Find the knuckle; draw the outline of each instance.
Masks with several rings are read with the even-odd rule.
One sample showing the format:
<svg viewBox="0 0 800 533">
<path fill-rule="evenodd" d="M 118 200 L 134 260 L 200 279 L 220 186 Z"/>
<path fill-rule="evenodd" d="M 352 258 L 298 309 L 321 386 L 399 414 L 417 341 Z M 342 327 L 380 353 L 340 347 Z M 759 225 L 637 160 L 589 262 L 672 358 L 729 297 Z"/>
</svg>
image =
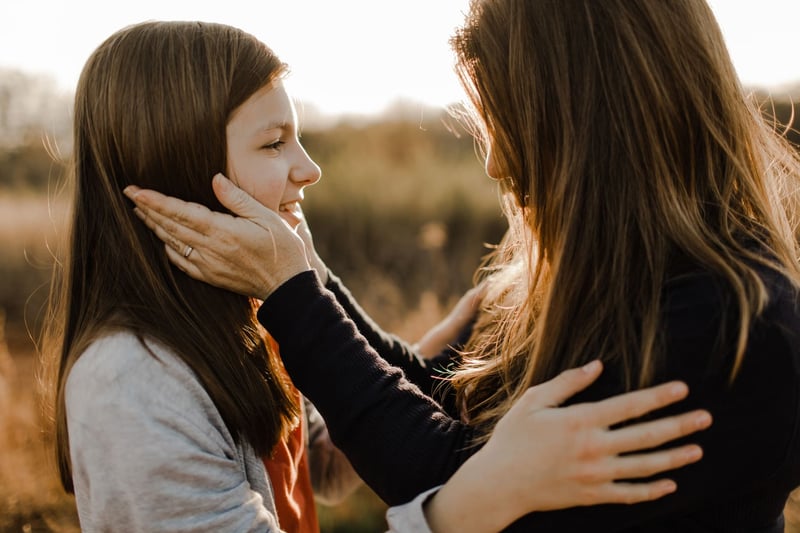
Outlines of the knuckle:
<svg viewBox="0 0 800 533">
<path fill-rule="evenodd" d="M 644 426 L 641 430 L 640 442 L 645 445 L 650 444 L 654 444 L 660 442 L 664 433 L 670 434 L 673 428 L 671 425 L 667 425 L 662 429 L 665 431 L 659 431 L 659 428 L 651 426 Z"/>
<path fill-rule="evenodd" d="M 575 413 L 562 408 L 557 408 L 554 412 L 556 416 L 554 419 L 557 425 L 558 431 L 563 435 L 568 435 L 571 440 L 571 446 L 575 448 L 581 457 L 588 456 L 587 450 L 592 449 L 593 445 L 589 441 L 591 440 L 591 436 L 587 434 L 587 430 L 581 416 Z"/>
<path fill-rule="evenodd" d="M 622 491 L 621 503 L 629 505 L 640 502 L 643 496 L 646 498 L 651 495 L 654 489 L 647 487 L 642 489 L 634 484 Z"/>
<path fill-rule="evenodd" d="M 582 500 L 583 504 L 595 504 L 609 499 L 609 495 L 601 486 L 595 485 L 589 485 L 583 487 L 580 492 L 581 492 L 580 500 Z"/>
<path fill-rule="evenodd" d="M 599 440 L 590 436 L 583 439 L 579 446 L 579 456 L 583 459 L 594 459 L 602 456 L 604 449 Z"/>
<path fill-rule="evenodd" d="M 576 482 L 586 486 L 595 486 L 600 482 L 604 481 L 604 476 L 596 464 L 590 463 L 586 463 L 579 466 L 575 469 L 574 478 Z"/>
<path fill-rule="evenodd" d="M 664 467 L 662 468 L 653 467 L 653 471 L 670 469 L 675 468 L 682 466 L 688 462 L 689 458 L 688 454 L 683 450 L 670 451 L 667 457 L 662 461 L 663 465 L 659 465 Z"/>
<path fill-rule="evenodd" d="M 190 216 L 184 209 L 179 209 L 181 210 L 176 211 L 174 217 L 173 217 L 176 222 L 183 224 L 185 224 L 190 221 L 191 217 Z"/>
<path fill-rule="evenodd" d="M 179 227 L 177 223 L 172 219 L 168 218 L 164 218 L 161 222 L 162 227 L 167 231 L 174 234 Z"/>
</svg>

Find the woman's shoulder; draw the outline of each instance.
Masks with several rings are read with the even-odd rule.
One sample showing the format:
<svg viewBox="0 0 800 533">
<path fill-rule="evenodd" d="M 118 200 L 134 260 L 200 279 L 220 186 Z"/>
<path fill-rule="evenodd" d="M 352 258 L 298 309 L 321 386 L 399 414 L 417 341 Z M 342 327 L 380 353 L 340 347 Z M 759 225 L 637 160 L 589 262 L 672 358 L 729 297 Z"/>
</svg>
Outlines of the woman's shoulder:
<svg viewBox="0 0 800 533">
<path fill-rule="evenodd" d="M 667 283 L 663 294 L 665 331 L 668 348 L 683 368 L 696 368 L 703 373 L 709 369 L 706 365 L 714 361 L 727 361 L 726 365 L 732 365 L 739 333 L 739 304 L 731 285 L 720 276 L 705 270 L 699 269 L 674 278 Z M 773 370 L 793 373 L 792 368 L 800 368 L 800 293 L 797 286 L 787 274 L 758 264 L 755 269 L 766 291 L 766 301 L 760 312 L 750 320 L 746 352 L 757 355 L 745 357 L 750 362 L 768 363 Z"/>
<path fill-rule="evenodd" d="M 712 309 L 727 309 L 737 305 L 733 287 L 722 275 L 703 267 L 694 267 L 667 278 L 662 294 L 667 312 L 680 311 L 691 309 L 704 313 Z M 766 304 L 762 312 L 766 313 L 776 310 L 794 307 L 796 313 L 800 311 L 800 287 L 785 273 L 762 264 L 754 264 L 753 270 L 763 284 L 767 295 Z"/>
</svg>

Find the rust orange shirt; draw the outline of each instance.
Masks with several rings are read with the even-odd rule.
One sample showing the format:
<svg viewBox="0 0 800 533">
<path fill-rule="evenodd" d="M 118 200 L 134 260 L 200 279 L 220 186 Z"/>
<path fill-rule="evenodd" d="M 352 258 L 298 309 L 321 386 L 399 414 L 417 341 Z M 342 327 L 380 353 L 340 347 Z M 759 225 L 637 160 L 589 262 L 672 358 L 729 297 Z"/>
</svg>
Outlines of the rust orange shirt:
<svg viewBox="0 0 800 533">
<path fill-rule="evenodd" d="M 281 529 L 289 533 L 319 533 L 319 527 L 310 475 L 307 450 L 305 443 L 305 421 L 301 419 L 300 423 L 287 436 L 276 444 L 271 456 L 263 460 L 274 494 L 276 510 Z M 304 402 L 299 391 L 291 384 L 290 386 L 300 405 Z M 278 345 L 267 335 L 267 340 L 273 349 L 272 354 L 278 354 Z M 285 374 L 287 382 L 291 383 L 289 377 Z"/>
<path fill-rule="evenodd" d="M 279 441 L 273 451 L 272 457 L 263 459 L 273 489 L 278 517 L 282 529 L 289 533 L 319 533 L 319 528 L 313 492 L 311 485 L 307 454 L 305 445 L 304 424 L 300 423 L 289 435 L 287 439 Z"/>
</svg>

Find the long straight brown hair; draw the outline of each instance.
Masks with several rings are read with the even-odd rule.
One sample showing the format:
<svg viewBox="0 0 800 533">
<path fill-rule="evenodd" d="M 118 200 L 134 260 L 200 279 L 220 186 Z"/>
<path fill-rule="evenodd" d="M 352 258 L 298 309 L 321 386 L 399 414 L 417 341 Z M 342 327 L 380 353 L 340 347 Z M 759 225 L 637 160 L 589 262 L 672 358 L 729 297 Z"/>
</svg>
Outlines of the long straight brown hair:
<svg viewBox="0 0 800 533">
<path fill-rule="evenodd" d="M 64 392 L 70 369 L 89 344 L 104 332 L 123 329 L 135 333 L 142 343 L 152 338 L 170 347 L 199 378 L 235 439 L 245 439 L 259 453 L 266 456 L 299 414 L 299 407 L 256 322 L 254 301 L 192 279 L 171 265 L 159 239 L 138 220 L 121 191 L 131 183 L 222 210 L 211 189 L 211 176 L 226 169 L 226 125 L 232 112 L 256 91 L 286 73 L 286 66 L 262 43 L 242 30 L 222 25 L 197 22 L 148 22 L 121 29 L 97 48 L 84 67 L 76 90 L 74 114 L 73 200 L 68 249 L 54 276 L 45 349 L 50 352 L 54 385 L 56 456 L 64 489 L 72 491 L 71 469 Z"/>
<path fill-rule="evenodd" d="M 766 264 L 800 285 L 797 210 L 800 170 L 796 153 L 763 119 L 742 90 L 714 16 L 704 0 L 473 0 L 466 22 L 451 40 L 458 57 L 457 69 L 506 196 L 510 230 L 482 274 L 490 277 L 488 306 L 467 349 L 466 363 L 452 380 L 469 420 L 488 431 L 525 389 L 596 357 L 619 365 L 626 388 L 648 385 L 666 356 L 659 336 L 663 286 L 681 261 L 712 273 L 731 287 L 734 358 L 731 380 L 740 367 L 751 323 L 767 302 L 767 292 L 756 269 Z"/>
</svg>

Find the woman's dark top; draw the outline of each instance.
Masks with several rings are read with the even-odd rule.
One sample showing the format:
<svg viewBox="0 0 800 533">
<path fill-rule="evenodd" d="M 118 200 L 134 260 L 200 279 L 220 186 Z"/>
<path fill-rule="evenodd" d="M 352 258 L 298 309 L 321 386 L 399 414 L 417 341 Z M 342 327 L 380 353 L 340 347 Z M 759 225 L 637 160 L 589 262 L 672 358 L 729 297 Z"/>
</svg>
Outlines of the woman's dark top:
<svg viewBox="0 0 800 533">
<path fill-rule="evenodd" d="M 767 307 L 752 325 L 743 364 L 732 386 L 728 382 L 733 359 L 732 343 L 721 338 L 721 329 L 736 333 L 722 313 L 736 308 L 729 291 L 709 274 L 699 273 L 675 278 L 664 287 L 663 333 L 667 352 L 667 367 L 659 371 L 656 383 L 680 378 L 691 387 L 688 399 L 660 411 L 659 416 L 701 408 L 711 411 L 715 423 L 709 429 L 664 447 L 695 441 L 705 449 L 702 461 L 668 473 L 678 484 L 677 492 L 652 502 L 629 505 L 609 504 L 530 514 L 517 521 L 507 531 L 746 532 L 783 533 L 782 511 L 789 492 L 800 484 L 800 299 L 797 292 L 783 276 L 767 270 L 761 273 L 770 297 Z M 405 503 L 424 490 L 444 483 L 475 450 L 469 446 L 474 432 L 429 397 L 438 381 L 436 366 L 416 357 L 406 344 L 383 332 L 362 312 L 338 280 L 332 277 L 326 290 L 313 272 L 305 272 L 289 280 L 265 301 L 258 318 L 279 343 L 283 361 L 296 386 L 317 406 L 327 423 L 334 442 L 344 451 L 367 484 L 390 505 Z M 614 365 L 607 365 L 599 380 L 572 401 L 599 400 L 624 391 Z"/>
</svg>

